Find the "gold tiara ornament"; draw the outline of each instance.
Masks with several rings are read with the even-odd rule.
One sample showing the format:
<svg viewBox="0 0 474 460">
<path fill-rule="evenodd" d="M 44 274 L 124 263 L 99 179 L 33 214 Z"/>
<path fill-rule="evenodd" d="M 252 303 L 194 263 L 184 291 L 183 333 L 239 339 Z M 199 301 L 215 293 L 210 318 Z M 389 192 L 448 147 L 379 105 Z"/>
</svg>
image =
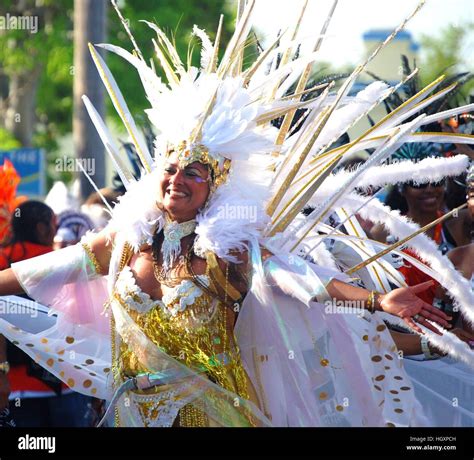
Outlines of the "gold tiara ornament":
<svg viewBox="0 0 474 460">
<path fill-rule="evenodd" d="M 211 154 L 206 146 L 202 144 L 194 144 L 190 146 L 187 141 L 183 141 L 176 146 L 169 146 L 166 153 L 166 157 L 169 157 L 172 153 L 177 152 L 178 154 L 178 163 L 180 168 L 183 168 L 195 162 L 197 162 L 210 167 L 213 189 L 223 184 L 227 179 L 231 165 L 231 160 L 219 155 L 217 157 Z"/>
</svg>

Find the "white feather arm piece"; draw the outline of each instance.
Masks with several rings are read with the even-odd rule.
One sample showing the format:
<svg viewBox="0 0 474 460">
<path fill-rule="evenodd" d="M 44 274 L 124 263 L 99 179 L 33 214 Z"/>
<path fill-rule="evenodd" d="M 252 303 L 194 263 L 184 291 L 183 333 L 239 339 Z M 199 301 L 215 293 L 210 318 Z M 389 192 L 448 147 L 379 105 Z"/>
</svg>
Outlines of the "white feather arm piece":
<svg viewBox="0 0 474 460">
<path fill-rule="evenodd" d="M 474 323 L 474 296 L 469 283 L 454 267 L 451 262 L 439 252 L 435 242 L 424 234 L 418 234 L 409 241 L 405 246 L 410 248 L 419 258 L 427 263 L 432 271 L 429 275 L 434 277 L 446 290 L 449 295 L 460 308 L 463 315 L 470 323 Z M 360 206 L 366 198 L 351 192 L 342 199 L 340 205 L 351 210 L 359 208 L 359 213 L 361 217 L 384 226 L 390 234 L 399 239 L 409 236 L 420 228 L 417 224 L 408 220 L 397 211 L 392 210 L 377 200 L 372 201 L 362 208 Z M 423 263 L 416 266 L 423 270 Z"/>
<path fill-rule="evenodd" d="M 474 351 L 470 349 L 467 343 L 462 341 L 454 334 L 443 328 L 443 327 L 428 320 L 428 322 L 437 328 L 444 335 L 440 336 L 419 323 L 418 325 L 423 332 L 423 335 L 413 330 L 400 318 L 385 312 L 376 312 L 375 314 L 380 315 L 384 321 L 386 321 L 390 324 L 400 327 L 417 334 L 421 337 L 426 337 L 428 342 L 450 356 L 463 362 L 474 369 Z"/>
<path fill-rule="evenodd" d="M 329 211 L 343 196 L 347 189 L 351 188 L 357 179 L 361 174 L 372 166 L 382 161 L 388 157 L 398 148 L 397 143 L 401 142 L 403 137 L 417 128 L 426 115 L 420 115 L 407 126 L 397 132 L 376 150 L 366 162 L 344 183 L 340 186 L 330 195 L 323 201 L 316 202 L 315 208 L 308 216 L 306 222 L 301 222 L 300 226 L 296 227 L 293 231 L 298 232 L 301 228 L 306 227 L 310 230 L 317 221 L 325 217 Z M 339 203 L 340 207 L 343 204 Z"/>
<path fill-rule="evenodd" d="M 458 176 L 467 170 L 469 163 L 469 158 L 464 155 L 458 155 L 448 158 L 427 158 L 417 163 L 407 160 L 396 162 L 390 164 L 372 167 L 360 176 L 354 184 L 354 187 L 367 188 L 371 186 L 378 187 L 412 180 L 416 183 L 436 182 L 441 180 L 445 177 Z M 328 178 L 322 185 L 320 189 L 316 192 L 316 197 L 319 193 L 328 194 L 334 187 L 334 183 L 345 183 L 354 172 L 342 170 Z"/>
</svg>

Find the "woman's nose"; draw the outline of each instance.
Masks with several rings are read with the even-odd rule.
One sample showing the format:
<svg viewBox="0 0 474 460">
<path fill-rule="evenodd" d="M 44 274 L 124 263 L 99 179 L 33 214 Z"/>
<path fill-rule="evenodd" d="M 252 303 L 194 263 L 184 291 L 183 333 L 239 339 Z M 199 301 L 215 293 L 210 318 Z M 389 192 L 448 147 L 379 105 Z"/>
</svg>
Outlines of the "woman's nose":
<svg viewBox="0 0 474 460">
<path fill-rule="evenodd" d="M 171 177 L 170 180 L 173 184 L 177 183 L 175 184 L 183 183 L 184 179 L 184 171 L 178 169 Z"/>
</svg>

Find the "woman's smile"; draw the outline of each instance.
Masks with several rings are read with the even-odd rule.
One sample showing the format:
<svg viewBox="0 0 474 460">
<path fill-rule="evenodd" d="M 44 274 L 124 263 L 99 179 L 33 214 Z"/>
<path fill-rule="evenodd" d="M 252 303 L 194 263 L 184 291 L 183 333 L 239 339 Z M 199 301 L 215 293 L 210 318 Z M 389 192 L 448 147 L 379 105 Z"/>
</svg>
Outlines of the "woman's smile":
<svg viewBox="0 0 474 460">
<path fill-rule="evenodd" d="M 189 194 L 179 190 L 173 189 L 167 189 L 166 194 L 169 195 L 170 198 L 175 199 L 184 198 L 189 196 Z"/>
<path fill-rule="evenodd" d="M 164 208 L 173 220 L 183 222 L 195 218 L 199 211 L 205 204 L 210 191 L 208 182 L 209 174 L 207 166 L 198 162 L 194 162 L 182 168 L 179 165 L 179 159 L 178 154 L 174 153 L 168 159 L 167 163 L 164 167 L 160 182 L 161 194 Z"/>
</svg>

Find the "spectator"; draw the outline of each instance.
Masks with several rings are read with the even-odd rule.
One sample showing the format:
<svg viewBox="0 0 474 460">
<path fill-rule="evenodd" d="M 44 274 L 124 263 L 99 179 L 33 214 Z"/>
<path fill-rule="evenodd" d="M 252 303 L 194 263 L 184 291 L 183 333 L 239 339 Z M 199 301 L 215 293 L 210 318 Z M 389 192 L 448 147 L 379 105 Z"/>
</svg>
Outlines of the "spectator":
<svg viewBox="0 0 474 460">
<path fill-rule="evenodd" d="M 55 237 L 54 238 L 54 249 L 60 249 L 78 243 L 85 234 L 94 229 L 94 225 L 90 217 L 83 213 L 74 211 L 64 211 L 58 215 L 58 229 Z"/>
<path fill-rule="evenodd" d="M 10 410 L 18 427 L 32 427 L 87 426 L 87 421 L 85 417 L 87 410 L 87 397 L 74 392 L 52 375 L 40 367 L 27 355 L 15 347 L 7 344 L 7 354 L 11 367 L 8 375 L 11 389 L 10 400 Z M 53 251 L 53 242 L 57 227 L 56 217 L 50 207 L 38 201 L 27 201 L 18 207 L 14 212 L 11 219 L 12 237 L 9 243 L 3 246 L 0 251 L 0 270 L 7 268 L 13 263 Z"/>
</svg>

